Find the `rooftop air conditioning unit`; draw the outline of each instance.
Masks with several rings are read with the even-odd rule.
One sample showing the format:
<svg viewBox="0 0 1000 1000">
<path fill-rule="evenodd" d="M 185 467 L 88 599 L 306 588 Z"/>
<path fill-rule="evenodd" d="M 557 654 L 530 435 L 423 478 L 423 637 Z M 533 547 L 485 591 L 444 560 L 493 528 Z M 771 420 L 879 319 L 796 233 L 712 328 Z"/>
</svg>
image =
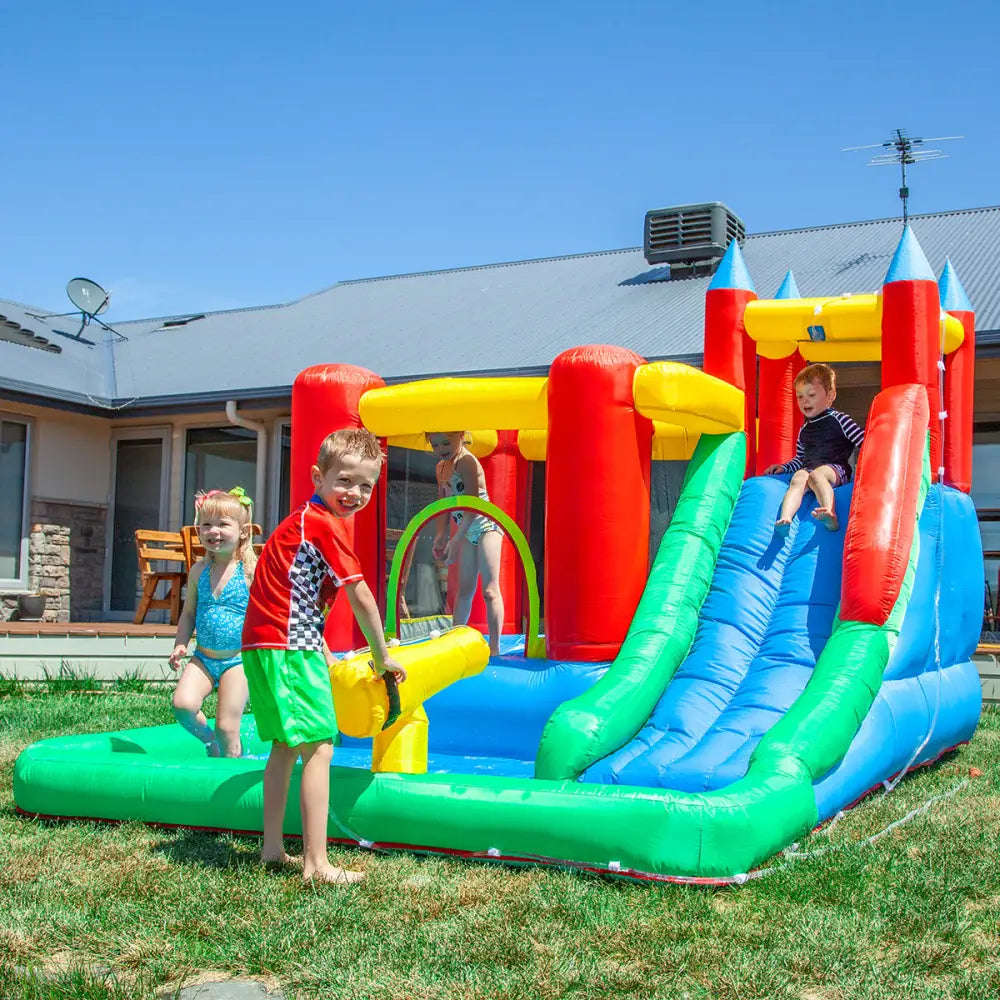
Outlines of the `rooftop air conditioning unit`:
<svg viewBox="0 0 1000 1000">
<path fill-rule="evenodd" d="M 744 241 L 746 235 L 744 223 L 722 202 L 705 203 L 652 210 L 646 213 L 644 232 L 644 255 L 648 263 L 687 264 L 702 261 L 714 261 L 721 258 L 732 240 Z"/>
</svg>

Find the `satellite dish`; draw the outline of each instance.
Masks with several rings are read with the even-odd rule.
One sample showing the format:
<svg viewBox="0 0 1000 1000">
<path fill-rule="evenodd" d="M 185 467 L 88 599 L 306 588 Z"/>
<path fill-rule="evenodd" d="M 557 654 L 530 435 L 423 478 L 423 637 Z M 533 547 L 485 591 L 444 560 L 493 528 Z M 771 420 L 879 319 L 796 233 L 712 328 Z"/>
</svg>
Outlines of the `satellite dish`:
<svg viewBox="0 0 1000 1000">
<path fill-rule="evenodd" d="M 66 288 L 67 294 L 74 307 L 82 314 L 80 326 L 75 334 L 51 328 L 53 333 L 89 346 L 95 346 L 95 342 L 82 336 L 84 330 L 93 321 L 112 335 L 118 341 L 128 340 L 125 336 L 97 317 L 108 310 L 110 303 L 110 293 L 92 280 L 76 276 L 68 282 Z M 26 313 L 34 318 L 45 320 L 75 314 L 74 313 L 48 314 Z"/>
<path fill-rule="evenodd" d="M 110 294 L 94 281 L 79 276 L 69 281 L 66 288 L 67 294 L 71 302 L 86 315 L 93 317 L 101 314 L 108 310 L 110 299 Z"/>
</svg>

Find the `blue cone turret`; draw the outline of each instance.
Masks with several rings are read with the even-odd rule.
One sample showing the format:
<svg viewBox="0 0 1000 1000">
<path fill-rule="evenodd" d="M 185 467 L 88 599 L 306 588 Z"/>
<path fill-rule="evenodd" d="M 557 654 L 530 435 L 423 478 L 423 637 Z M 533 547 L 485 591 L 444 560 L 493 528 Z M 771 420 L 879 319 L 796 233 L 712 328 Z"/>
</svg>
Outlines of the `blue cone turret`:
<svg viewBox="0 0 1000 1000">
<path fill-rule="evenodd" d="M 791 270 L 788 270 L 780 286 L 774 296 L 775 299 L 797 299 L 801 297 L 796 281 Z"/>
<path fill-rule="evenodd" d="M 974 312 L 973 307 L 957 274 L 950 260 L 946 259 L 945 265 L 939 280 L 939 290 L 942 308 L 949 312 Z"/>
<path fill-rule="evenodd" d="M 889 284 L 899 281 L 925 280 L 936 281 L 934 273 L 910 226 L 908 224 L 904 229 L 883 284 Z"/>
<path fill-rule="evenodd" d="M 733 239 L 730 243 L 709 286 L 709 291 L 720 289 L 739 289 L 756 292 L 737 239 Z"/>
</svg>

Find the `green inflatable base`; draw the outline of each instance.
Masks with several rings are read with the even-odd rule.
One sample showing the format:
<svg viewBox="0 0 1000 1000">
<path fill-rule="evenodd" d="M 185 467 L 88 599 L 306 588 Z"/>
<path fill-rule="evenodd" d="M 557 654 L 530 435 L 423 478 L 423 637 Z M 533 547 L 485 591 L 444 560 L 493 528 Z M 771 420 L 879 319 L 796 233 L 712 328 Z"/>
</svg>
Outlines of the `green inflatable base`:
<svg viewBox="0 0 1000 1000">
<path fill-rule="evenodd" d="M 775 822 L 775 816 L 810 813 L 801 797 L 812 797 L 810 784 L 799 775 L 777 776 L 742 793 L 735 784 L 730 795 L 705 797 L 650 789 L 488 776 L 378 774 L 334 765 L 331 769 L 330 839 L 381 849 L 397 849 L 511 863 L 545 863 L 638 878 L 726 879 L 751 867 L 801 833 Z M 54 818 L 144 822 L 149 824 L 254 834 L 261 832 L 264 759 L 207 759 L 201 746 L 177 725 L 42 740 L 25 749 L 15 765 L 14 798 L 20 813 Z M 284 831 L 290 835 L 301 835 L 298 795 L 299 766 L 293 776 Z M 709 831 L 725 845 L 725 862 L 706 869 L 702 838 Z M 265 754 L 268 747 L 257 739 L 252 717 L 247 716 L 243 731 L 248 754 Z M 720 811 L 721 797 L 731 806 Z"/>
</svg>

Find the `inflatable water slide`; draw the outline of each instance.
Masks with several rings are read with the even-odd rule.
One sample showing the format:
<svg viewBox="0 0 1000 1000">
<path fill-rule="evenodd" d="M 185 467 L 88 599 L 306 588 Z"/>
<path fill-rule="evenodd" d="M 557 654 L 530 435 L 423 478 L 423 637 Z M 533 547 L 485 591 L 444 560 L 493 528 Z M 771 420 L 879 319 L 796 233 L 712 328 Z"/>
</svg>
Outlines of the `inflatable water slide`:
<svg viewBox="0 0 1000 1000">
<path fill-rule="evenodd" d="M 482 455 L 494 502 L 458 496 L 433 503 L 410 522 L 397 547 L 388 583 L 387 624 L 394 634 L 421 532 L 457 508 L 487 514 L 504 529 L 508 628 L 503 655 L 490 658 L 482 634 L 466 626 L 400 645 L 395 651 L 411 672 L 395 700 L 371 672 L 363 650 L 331 671 L 340 735 L 331 772 L 330 838 L 364 846 L 515 863 L 549 863 L 647 880 L 739 881 L 798 837 L 898 774 L 930 762 L 973 735 L 981 708 L 980 682 L 972 659 L 981 617 L 981 542 L 969 491 L 974 327 L 971 306 L 949 264 L 938 283 L 908 228 L 878 295 L 801 298 L 790 274 L 773 300 L 757 300 L 737 243 L 731 244 L 707 294 L 704 372 L 668 362 L 650 363 L 623 349 L 593 345 L 560 354 L 545 378 L 445 379 L 385 387 L 372 373 L 342 365 L 302 374 L 293 395 L 293 474 L 306 468 L 331 422 L 363 424 L 395 446 L 424 448 L 419 431 L 471 427 L 472 448 Z M 14 797 L 22 814 L 126 820 L 245 832 L 260 831 L 265 747 L 246 716 L 247 759 L 211 760 L 177 725 L 52 739 L 27 747 L 15 766 Z M 871 407 L 853 481 L 834 493 L 842 528 L 832 532 L 811 515 L 815 502 L 808 498 L 786 534 L 773 523 L 789 477 L 752 475 L 792 455 L 796 431 L 792 379 L 808 361 L 882 360 L 883 387 Z M 686 475 L 666 532 L 649 560 L 650 462 L 686 459 Z M 544 604 L 523 527 L 525 464 L 546 462 Z M 372 567 L 384 566 L 384 510 L 358 519 L 355 544 Z M 354 641 L 350 620 L 332 614 L 328 634 L 336 649 Z M 300 831 L 294 784 L 285 829 Z"/>
</svg>

